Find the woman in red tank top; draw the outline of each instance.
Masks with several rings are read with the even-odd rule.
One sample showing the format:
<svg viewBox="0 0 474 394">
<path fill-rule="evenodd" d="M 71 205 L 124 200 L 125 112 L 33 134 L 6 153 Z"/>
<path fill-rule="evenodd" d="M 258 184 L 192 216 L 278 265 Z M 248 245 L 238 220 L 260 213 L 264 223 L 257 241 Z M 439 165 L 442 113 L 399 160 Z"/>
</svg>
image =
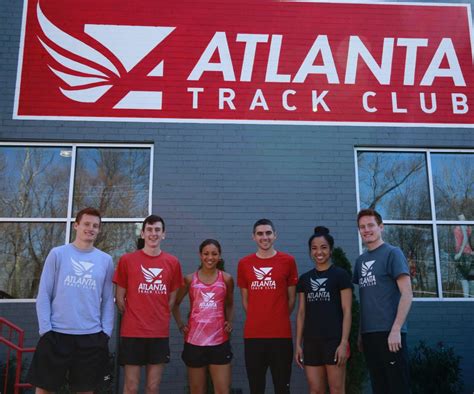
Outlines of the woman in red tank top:
<svg viewBox="0 0 474 394">
<path fill-rule="evenodd" d="M 185 277 L 185 286 L 178 291 L 175 304 L 173 308 L 173 315 L 180 330 L 184 335 L 185 343 L 182 358 L 187 367 L 190 390 L 191 394 L 203 394 L 206 390 L 206 374 L 208 369 L 211 374 L 215 394 L 226 394 L 230 392 L 232 354 L 229 340 L 229 336 L 232 330 L 233 306 L 233 294 L 234 284 L 231 276 L 217 267 L 223 262 L 221 258 L 221 247 L 218 241 L 212 239 L 208 239 L 202 242 L 199 249 L 201 264 L 198 270 Z M 189 294 L 190 310 L 187 323 L 183 322 L 180 311 L 180 305 L 186 294 Z"/>
</svg>

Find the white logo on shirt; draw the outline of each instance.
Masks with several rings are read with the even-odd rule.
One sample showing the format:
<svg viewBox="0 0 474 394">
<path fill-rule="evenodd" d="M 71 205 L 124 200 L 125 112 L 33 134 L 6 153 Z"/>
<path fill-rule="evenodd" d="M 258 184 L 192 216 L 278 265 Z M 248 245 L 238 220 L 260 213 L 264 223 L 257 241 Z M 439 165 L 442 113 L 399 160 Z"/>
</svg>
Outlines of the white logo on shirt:
<svg viewBox="0 0 474 394">
<path fill-rule="evenodd" d="M 166 284 L 162 283 L 163 275 L 163 268 L 146 268 L 141 265 L 141 271 L 143 275 L 145 282 L 141 282 L 138 287 L 138 293 L 145 294 L 167 294 L 167 289 Z"/>
<path fill-rule="evenodd" d="M 259 268 L 253 267 L 254 272 L 257 279 L 260 280 L 271 280 L 271 272 L 273 268 L 271 267 L 265 267 Z"/>
<path fill-rule="evenodd" d="M 327 280 L 327 278 L 322 279 L 318 279 L 314 280 L 310 278 L 310 282 L 312 290 L 315 291 L 325 291 L 325 287 Z"/>
<path fill-rule="evenodd" d="M 162 283 L 162 280 L 159 278 L 163 278 L 160 275 L 163 270 L 164 269 L 158 268 L 148 268 L 148 269 L 141 266 L 141 269 L 144 276 L 146 282 L 149 283 Z"/>
<path fill-rule="evenodd" d="M 217 304 L 215 300 L 214 301 L 215 293 L 211 292 L 201 292 L 201 296 L 203 301 L 198 306 L 202 309 L 215 309 L 217 308 Z"/>
<path fill-rule="evenodd" d="M 64 281 L 64 285 L 67 286 L 80 288 L 87 289 L 96 289 L 96 280 L 92 277 L 92 273 L 94 265 L 93 263 L 84 261 L 77 261 L 71 257 L 70 258 L 74 274 L 72 275 L 67 275 Z"/>
<path fill-rule="evenodd" d="M 320 301 L 330 301 L 330 293 L 326 289 L 328 278 L 314 279 L 310 278 L 310 283 L 312 291 L 307 294 L 307 302 Z"/>
<path fill-rule="evenodd" d="M 251 289 L 253 290 L 272 289 L 276 289 L 276 281 L 272 279 L 271 275 L 273 267 L 263 267 L 259 268 L 253 267 L 254 274 L 257 280 L 251 282 Z"/>
<path fill-rule="evenodd" d="M 359 287 L 361 288 L 375 286 L 376 284 L 376 278 L 374 274 L 373 273 L 374 264 L 377 260 L 370 260 L 372 261 L 367 261 L 362 263 L 361 270 L 361 276 L 359 280 Z"/>
</svg>

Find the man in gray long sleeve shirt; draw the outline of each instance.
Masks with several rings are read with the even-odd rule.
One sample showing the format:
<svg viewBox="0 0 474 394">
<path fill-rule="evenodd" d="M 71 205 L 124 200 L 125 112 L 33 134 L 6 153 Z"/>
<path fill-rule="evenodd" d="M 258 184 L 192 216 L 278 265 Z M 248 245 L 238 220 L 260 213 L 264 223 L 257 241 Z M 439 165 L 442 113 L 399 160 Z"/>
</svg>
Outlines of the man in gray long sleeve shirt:
<svg viewBox="0 0 474 394">
<path fill-rule="evenodd" d="M 40 339 L 29 371 L 27 380 L 36 387 L 36 394 L 43 394 L 59 390 L 67 382 L 71 390 L 84 393 L 92 392 L 104 379 L 108 356 L 108 341 L 112 332 L 114 316 L 113 290 L 112 277 L 114 269 L 111 256 L 95 248 L 94 244 L 100 229 L 101 219 L 99 211 L 92 208 L 86 208 L 78 213 L 74 225 L 76 239 L 70 244 L 54 248 L 50 252 L 43 267 L 36 304 L 39 326 Z"/>
</svg>

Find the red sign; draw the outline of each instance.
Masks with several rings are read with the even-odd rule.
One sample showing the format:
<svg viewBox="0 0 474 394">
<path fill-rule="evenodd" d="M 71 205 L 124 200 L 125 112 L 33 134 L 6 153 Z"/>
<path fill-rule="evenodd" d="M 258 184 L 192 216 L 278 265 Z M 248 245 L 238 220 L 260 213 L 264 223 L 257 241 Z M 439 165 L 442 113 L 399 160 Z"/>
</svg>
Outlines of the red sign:
<svg viewBox="0 0 474 394">
<path fill-rule="evenodd" d="M 473 55 L 470 31 L 470 10 L 468 5 L 433 4 L 313 2 L 254 0 L 225 1 L 101 0 L 25 0 L 25 8 L 14 118 L 89 120 L 281 123 L 472 126 L 474 122 L 474 84 Z"/>
</svg>

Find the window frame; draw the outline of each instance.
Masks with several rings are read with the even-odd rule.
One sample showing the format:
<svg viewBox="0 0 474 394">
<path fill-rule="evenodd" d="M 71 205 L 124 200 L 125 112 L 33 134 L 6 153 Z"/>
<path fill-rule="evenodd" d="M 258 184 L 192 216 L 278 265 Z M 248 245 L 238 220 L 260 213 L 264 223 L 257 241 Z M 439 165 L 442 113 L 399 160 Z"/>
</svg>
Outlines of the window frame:
<svg viewBox="0 0 474 394">
<path fill-rule="evenodd" d="M 148 216 L 152 211 L 153 164 L 154 162 L 154 145 L 150 143 L 103 143 L 67 142 L 30 142 L 0 141 L 0 148 L 7 147 L 63 147 L 71 149 L 71 164 L 69 176 L 67 207 L 66 217 L 57 217 L 53 218 L 41 217 L 24 217 L 20 218 L 16 217 L 0 217 L 0 223 L 66 223 L 64 244 L 70 243 L 72 233 L 71 229 L 75 219 L 73 216 L 74 180 L 75 180 L 77 148 L 144 148 L 149 149 L 150 158 L 149 179 L 148 208 L 147 206 Z M 134 223 L 143 221 L 145 217 L 131 217 L 111 218 L 103 217 L 101 223 Z M 20 298 L 18 299 L 0 299 L 0 303 L 10 303 L 15 302 L 19 303 L 26 302 L 35 302 L 36 298 Z"/>
<path fill-rule="evenodd" d="M 429 198 L 431 211 L 431 219 L 427 220 L 388 220 L 384 219 L 384 224 L 389 225 L 407 225 L 411 224 L 418 225 L 430 225 L 432 229 L 433 243 L 433 252 L 437 281 L 438 297 L 414 297 L 414 301 L 431 302 L 435 301 L 452 302 L 474 302 L 474 297 L 465 298 L 463 297 L 443 297 L 441 270 L 441 262 L 439 253 L 438 230 L 438 225 L 465 225 L 474 226 L 474 220 L 438 220 L 436 215 L 434 189 L 431 159 L 431 154 L 446 153 L 466 153 L 474 155 L 474 149 L 438 148 L 420 148 L 390 147 L 358 146 L 354 148 L 354 157 L 357 212 L 361 210 L 360 201 L 359 172 L 358 159 L 359 152 L 381 152 L 404 153 L 424 153 L 427 169 Z M 363 244 L 359 231 L 358 234 L 359 253 L 363 253 Z"/>
</svg>

